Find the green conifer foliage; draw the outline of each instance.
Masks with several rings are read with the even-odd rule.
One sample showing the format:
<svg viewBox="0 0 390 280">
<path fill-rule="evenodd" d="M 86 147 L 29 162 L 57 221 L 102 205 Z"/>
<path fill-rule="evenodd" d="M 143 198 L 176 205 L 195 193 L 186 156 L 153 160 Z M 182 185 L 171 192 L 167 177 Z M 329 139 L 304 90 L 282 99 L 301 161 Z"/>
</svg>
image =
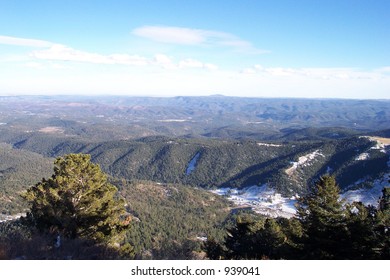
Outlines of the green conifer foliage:
<svg viewBox="0 0 390 280">
<path fill-rule="evenodd" d="M 390 187 L 385 187 L 382 191 L 382 196 L 379 201 L 379 205 L 380 211 L 390 213 Z"/>
<path fill-rule="evenodd" d="M 381 258 L 384 259 L 390 259 L 390 187 L 385 187 L 382 191 L 382 196 L 379 201 L 379 206 L 378 213 L 376 217 L 377 218 L 376 225 L 376 230 L 378 242 L 378 249 L 380 250 Z"/>
<path fill-rule="evenodd" d="M 304 250 L 306 254 L 305 258 L 312 259 L 345 259 L 348 255 L 349 242 L 347 223 L 347 212 L 339 196 L 339 189 L 334 177 L 326 175 L 321 177 L 314 187 L 306 197 L 301 200 L 297 208 L 298 217 L 301 222 L 304 233 Z"/>
<path fill-rule="evenodd" d="M 232 228 L 228 229 L 226 238 L 223 246 L 227 248 L 226 257 L 228 259 L 254 259 L 261 258 L 263 254 L 259 254 L 256 241 L 256 232 L 260 229 L 264 227 L 265 219 L 254 220 L 251 216 L 247 215 L 239 215 L 236 219 L 234 224 Z"/>
<path fill-rule="evenodd" d="M 24 196 L 31 206 L 30 211 L 27 216 L 29 220 L 33 221 L 38 229 L 45 231 L 55 231 L 60 233 L 69 238 L 84 238 L 91 239 L 98 242 L 119 242 L 120 236 L 129 225 L 129 219 L 124 218 L 125 210 L 124 201 L 115 197 L 118 189 L 107 181 L 107 176 L 103 173 L 98 165 L 91 163 L 91 159 L 90 155 L 82 154 L 70 154 L 63 157 L 59 157 L 55 161 L 54 173 L 51 178 L 45 179 L 33 186 L 29 188 Z"/>
<path fill-rule="evenodd" d="M 377 215 L 377 209 L 371 205 L 367 206 L 360 202 L 354 202 L 351 204 L 347 204 L 346 206 L 348 213 L 348 227 L 350 235 L 350 254 L 347 258 L 354 259 L 375 259 L 380 258 L 378 251 L 378 235 L 375 230 L 376 228 L 375 223 Z"/>
<path fill-rule="evenodd" d="M 281 252 L 286 244 L 287 237 L 282 230 L 281 226 L 278 223 L 276 219 L 271 218 L 267 218 L 264 225 L 264 228 L 256 232 L 256 247 L 258 255 L 264 258 L 277 259 L 281 258 Z"/>
</svg>

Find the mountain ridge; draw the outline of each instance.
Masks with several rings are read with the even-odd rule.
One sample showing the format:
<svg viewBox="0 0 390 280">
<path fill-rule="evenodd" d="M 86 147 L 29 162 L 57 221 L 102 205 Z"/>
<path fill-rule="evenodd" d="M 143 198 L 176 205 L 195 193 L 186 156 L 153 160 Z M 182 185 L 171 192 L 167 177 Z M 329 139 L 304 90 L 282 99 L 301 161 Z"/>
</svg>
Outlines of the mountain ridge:
<svg viewBox="0 0 390 280">
<path fill-rule="evenodd" d="M 389 148 L 373 149 L 377 144 L 365 136 L 390 137 L 390 100 L 289 99 L 275 98 L 245 98 L 218 96 L 202 97 L 177 97 L 169 98 L 104 96 L 90 97 L 53 96 L 37 97 L 0 97 L 0 142 L 9 144 L 17 152 L 32 152 L 49 159 L 69 153 L 91 153 L 94 162 L 99 163 L 104 171 L 113 177 L 129 180 L 146 180 L 164 183 L 175 183 L 207 189 L 225 187 L 239 188 L 267 184 L 285 196 L 303 192 L 320 176 L 326 173 L 335 175 L 342 189 L 346 189 L 364 178 L 367 185 L 389 172 L 388 161 Z M 187 172 L 189 164 L 198 155 L 191 172 Z"/>
</svg>

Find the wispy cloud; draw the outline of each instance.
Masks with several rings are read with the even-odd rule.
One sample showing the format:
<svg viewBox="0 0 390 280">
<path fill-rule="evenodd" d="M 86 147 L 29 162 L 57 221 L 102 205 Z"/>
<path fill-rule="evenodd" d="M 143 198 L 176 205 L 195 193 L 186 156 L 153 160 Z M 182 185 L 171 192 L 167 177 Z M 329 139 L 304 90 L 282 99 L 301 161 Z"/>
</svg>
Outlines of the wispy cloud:
<svg viewBox="0 0 390 280">
<path fill-rule="evenodd" d="M 219 68 L 215 65 L 210 63 L 206 63 L 189 58 L 176 62 L 170 56 L 163 54 L 157 54 L 152 58 L 147 58 L 139 55 L 119 54 L 104 55 L 77 50 L 60 44 L 56 44 L 48 48 L 31 52 L 30 57 L 42 60 L 59 61 L 77 62 L 99 64 L 110 64 L 138 66 L 158 66 L 164 69 L 172 70 L 176 69 L 197 68 L 212 70 Z"/>
<path fill-rule="evenodd" d="M 78 50 L 59 44 L 56 44 L 47 49 L 34 51 L 31 54 L 31 56 L 38 59 L 49 60 L 69 61 L 102 64 L 112 64 L 135 65 L 147 65 L 147 59 L 143 57 L 135 55 L 121 54 L 103 55 L 95 53 L 86 52 Z"/>
<path fill-rule="evenodd" d="M 25 67 L 39 70 L 52 69 L 71 69 L 68 66 L 63 64 L 51 62 L 45 62 L 38 61 L 40 62 L 34 61 L 29 61 L 24 64 Z"/>
<path fill-rule="evenodd" d="M 196 69 L 217 70 L 218 66 L 210 63 L 206 63 L 190 58 L 185 59 L 181 60 L 178 62 L 174 62 L 174 60 L 170 57 L 166 55 L 162 54 L 156 54 L 154 57 L 153 63 L 156 65 L 160 66 L 165 69 L 173 70 L 186 69 Z"/>
<path fill-rule="evenodd" d="M 123 53 L 116 53 L 107 55 L 80 50 L 75 49 L 65 45 L 37 39 L 29 39 L 16 37 L 0 36 L 0 44 L 14 45 L 38 48 L 29 52 L 29 57 L 25 66 L 30 68 L 43 69 L 44 67 L 38 62 L 43 60 L 48 61 L 73 62 L 99 64 L 138 66 L 156 66 L 168 70 L 191 69 L 197 69 L 214 70 L 219 69 L 217 65 L 211 63 L 199 61 L 192 58 L 187 58 L 179 60 L 165 54 L 155 54 L 148 58 L 140 55 Z M 183 31 L 180 36 L 180 32 L 174 32 L 170 40 L 177 40 L 172 38 L 179 34 L 180 40 L 192 41 L 193 43 L 202 41 L 202 38 L 195 39 L 196 35 L 191 35 L 191 32 Z M 21 56 L 17 59 L 21 61 L 26 60 L 26 56 Z M 193 40 L 188 38 L 192 36 Z M 30 61 L 31 59 L 39 61 Z"/>
<path fill-rule="evenodd" d="M 6 36 L 1 36 L 0 34 L 0 44 L 11 45 L 18 46 L 22 46 L 38 48 L 42 48 L 49 47 L 53 45 L 53 43 L 48 41 L 34 39 L 22 38 Z"/>
<path fill-rule="evenodd" d="M 201 68 L 211 70 L 217 70 L 218 68 L 218 66 L 210 63 L 204 63 L 200 61 L 193 59 L 187 59 L 180 61 L 178 65 L 179 67 L 180 68 Z"/>
<path fill-rule="evenodd" d="M 207 36 L 205 36 L 204 31 L 200 30 L 186 28 L 176 27 L 151 26 L 150 26 L 145 26 L 134 29 L 132 32 L 135 35 L 149 39 L 155 41 L 165 43 L 179 44 L 186 45 L 196 45 L 204 43 L 207 39 Z"/>
<path fill-rule="evenodd" d="M 177 69 L 177 67 L 173 61 L 170 57 L 164 54 L 156 54 L 152 62 L 154 64 L 160 66 L 165 69 L 169 69 L 174 70 L 172 69 Z"/>
<path fill-rule="evenodd" d="M 258 54 L 270 52 L 269 51 L 256 48 L 251 42 L 242 39 L 232 34 L 224 32 L 209 30 L 187 28 L 167 26 L 143 26 L 133 30 L 132 34 L 157 42 L 174 44 L 185 45 L 221 46 L 233 48 L 235 50 L 256 53 Z"/>
<path fill-rule="evenodd" d="M 252 75 L 265 76 L 296 79 L 296 78 L 300 78 L 326 80 L 360 80 L 369 79 L 374 80 L 383 78 L 386 74 L 386 67 L 378 69 L 370 70 L 364 70 L 356 68 L 297 68 L 275 67 L 263 67 L 260 65 L 254 65 L 254 66 L 246 68 L 240 71 L 241 74 Z"/>
<path fill-rule="evenodd" d="M 376 72 L 380 73 L 384 75 L 390 75 L 390 66 L 386 66 L 388 67 L 383 67 L 376 69 Z"/>
</svg>

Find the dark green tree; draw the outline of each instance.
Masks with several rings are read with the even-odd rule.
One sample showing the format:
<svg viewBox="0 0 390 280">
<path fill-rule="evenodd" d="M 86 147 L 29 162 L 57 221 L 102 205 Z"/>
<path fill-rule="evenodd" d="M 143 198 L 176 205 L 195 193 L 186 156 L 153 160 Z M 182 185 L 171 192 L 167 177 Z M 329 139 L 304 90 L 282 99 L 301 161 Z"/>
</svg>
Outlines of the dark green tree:
<svg viewBox="0 0 390 280">
<path fill-rule="evenodd" d="M 206 249 L 209 257 L 213 259 L 227 258 L 228 259 L 283 259 L 288 257 L 298 251 L 294 242 L 295 236 L 299 236 L 300 224 L 295 220 L 290 222 L 287 218 L 267 218 L 258 216 L 254 219 L 249 216 L 238 216 L 235 221 L 235 225 L 228 230 L 226 239 L 222 245 L 211 241 Z"/>
<path fill-rule="evenodd" d="M 280 228 L 283 232 L 283 243 L 279 242 L 279 246 L 274 249 L 274 258 L 285 259 L 298 259 L 302 254 L 302 246 L 301 241 L 303 233 L 302 225 L 296 217 L 288 219 L 286 218 L 277 218 L 276 220 Z"/>
<path fill-rule="evenodd" d="M 24 196 L 31 206 L 30 210 L 27 215 L 27 219 L 35 224 L 36 227 L 42 231 L 52 231 L 57 232 L 68 238 L 86 238 L 97 242 L 114 243 L 119 243 L 122 235 L 129 225 L 129 216 L 126 216 L 125 205 L 125 201 L 116 197 L 117 188 L 108 182 L 106 174 L 103 173 L 98 165 L 91 163 L 91 159 L 90 155 L 82 154 L 70 154 L 63 157 L 59 157 L 55 161 L 54 173 L 51 178 L 45 179 L 33 186 L 29 188 Z"/>
<path fill-rule="evenodd" d="M 339 188 L 334 177 L 326 175 L 320 178 L 313 188 L 311 188 L 308 195 L 301 199 L 297 206 L 297 215 L 302 225 L 303 233 L 303 246 L 304 253 L 303 257 L 309 259 L 343 259 L 348 258 L 350 245 L 349 234 L 347 226 L 347 213 L 339 194 Z"/>
<path fill-rule="evenodd" d="M 264 227 L 264 219 L 255 220 L 250 216 L 245 215 L 241 216 L 239 215 L 236 219 L 234 226 L 227 230 L 227 236 L 225 240 L 224 245 L 227 249 L 226 256 L 227 259 L 258 259 L 262 257 L 257 247 L 256 236 L 256 232 L 260 229 Z"/>
<path fill-rule="evenodd" d="M 282 228 L 276 219 L 271 218 L 267 218 L 265 222 L 264 227 L 256 232 L 256 254 L 262 258 L 278 259 L 282 257 L 281 256 L 283 249 L 286 245 L 287 237 L 283 231 Z"/>
<path fill-rule="evenodd" d="M 390 212 L 390 187 L 384 187 L 382 191 L 382 196 L 379 201 L 379 210 L 387 213 L 388 215 Z"/>
<path fill-rule="evenodd" d="M 226 250 L 220 243 L 213 239 L 208 239 L 204 245 L 204 250 L 206 251 L 207 255 L 208 258 L 212 260 L 221 260 L 226 258 Z"/>
<path fill-rule="evenodd" d="M 377 241 L 378 245 L 377 247 L 379 252 L 382 259 L 390 259 L 390 187 L 385 187 L 382 191 L 382 196 L 379 201 L 379 205 L 377 215 L 376 225 Z"/>
<path fill-rule="evenodd" d="M 378 235 L 375 230 L 376 226 L 377 209 L 372 206 L 366 206 L 360 202 L 354 202 L 351 204 L 347 204 L 346 208 L 348 212 L 348 216 L 347 223 L 350 236 L 350 240 L 349 242 L 350 248 L 350 253 L 348 258 L 353 259 L 375 259 L 379 258 L 378 245 Z M 347 244 L 343 245 L 346 246 Z"/>
</svg>

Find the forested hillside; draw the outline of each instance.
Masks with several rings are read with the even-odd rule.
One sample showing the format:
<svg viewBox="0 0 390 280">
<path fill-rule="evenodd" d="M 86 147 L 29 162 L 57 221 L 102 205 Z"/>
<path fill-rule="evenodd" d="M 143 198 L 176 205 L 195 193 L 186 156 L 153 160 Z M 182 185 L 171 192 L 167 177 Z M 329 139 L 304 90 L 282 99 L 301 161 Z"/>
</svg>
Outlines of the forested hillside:
<svg viewBox="0 0 390 280">
<path fill-rule="evenodd" d="M 226 235 L 225 228 L 225 222 L 234 206 L 221 197 L 206 191 L 175 184 L 157 184 L 153 182 L 141 181 L 130 183 L 122 181 L 117 183 L 120 187 L 120 192 L 128 202 L 128 207 L 134 217 L 132 226 L 128 233 L 127 239 L 134 247 L 136 258 L 151 259 L 183 259 L 204 258 L 205 255 L 200 254 L 203 250 L 203 241 L 209 238 L 222 241 Z"/>
<path fill-rule="evenodd" d="M 335 175 L 340 184 L 342 190 L 351 187 L 360 180 L 370 181 L 381 177 L 388 172 L 388 163 L 389 159 L 386 146 L 380 144 L 373 138 L 353 136 L 340 139 L 330 139 L 298 141 L 283 141 L 263 142 L 251 140 L 187 139 L 161 137 L 149 137 L 136 140 L 125 140 L 94 143 L 84 140 L 66 139 L 56 136 L 37 133 L 13 144 L 14 149 L 21 151 L 28 150 L 49 157 L 54 157 L 70 153 L 84 153 L 91 154 L 94 162 L 99 163 L 105 172 L 116 178 L 124 178 L 128 180 L 147 180 L 165 183 L 179 183 L 209 189 L 219 187 L 231 187 L 240 188 L 256 185 L 268 184 L 283 194 L 288 195 L 304 192 L 308 184 L 323 174 L 328 173 Z"/>
<path fill-rule="evenodd" d="M 50 175 L 52 168 L 52 159 L 46 158 L 41 155 L 31 152 L 25 150 L 15 149 L 9 144 L 0 143 L 0 203 L 1 207 L 0 212 L 0 217 L 3 215 L 21 213 L 25 211 L 26 205 L 21 199 L 20 194 L 29 186 L 35 183 L 42 178 Z"/>
</svg>

